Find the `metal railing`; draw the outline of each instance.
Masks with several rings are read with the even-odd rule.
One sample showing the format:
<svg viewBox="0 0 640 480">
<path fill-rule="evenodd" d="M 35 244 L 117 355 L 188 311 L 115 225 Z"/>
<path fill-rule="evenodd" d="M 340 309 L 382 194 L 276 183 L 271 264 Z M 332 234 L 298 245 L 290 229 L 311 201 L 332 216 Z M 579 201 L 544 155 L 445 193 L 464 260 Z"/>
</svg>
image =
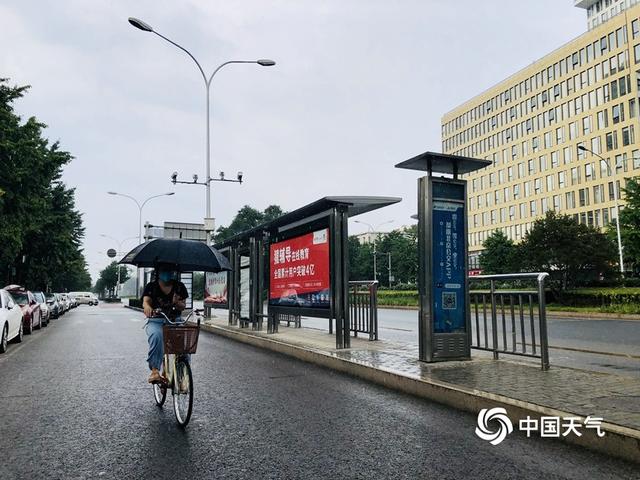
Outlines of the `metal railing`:
<svg viewBox="0 0 640 480">
<path fill-rule="evenodd" d="M 369 335 L 369 340 L 378 340 L 378 320 L 377 309 L 378 311 L 377 297 L 378 281 L 349 281 L 349 307 L 350 329 L 356 338 L 359 333 L 364 333 Z"/>
<path fill-rule="evenodd" d="M 498 359 L 499 353 L 540 358 L 543 371 L 549 369 L 549 363 L 545 292 L 544 285 L 549 273 L 523 273 L 517 274 L 483 275 L 469 277 L 470 287 L 471 331 L 471 347 L 477 349 L 491 351 L 494 359 Z M 528 282 L 537 281 L 536 289 L 498 289 L 496 284 L 509 281 Z M 471 283 L 487 283 L 490 289 L 471 290 Z"/>
</svg>

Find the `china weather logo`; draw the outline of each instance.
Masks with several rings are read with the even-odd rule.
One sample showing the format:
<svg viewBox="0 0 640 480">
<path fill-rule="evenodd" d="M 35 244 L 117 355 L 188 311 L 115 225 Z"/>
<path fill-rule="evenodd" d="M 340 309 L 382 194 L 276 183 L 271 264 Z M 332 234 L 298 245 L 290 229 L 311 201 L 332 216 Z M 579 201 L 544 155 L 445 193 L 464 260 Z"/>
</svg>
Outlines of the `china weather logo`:
<svg viewBox="0 0 640 480">
<path fill-rule="evenodd" d="M 475 432 L 478 437 L 489 442 L 493 445 L 498 445 L 505 439 L 508 434 L 512 433 L 513 427 L 511 420 L 508 418 L 506 410 L 503 408 L 493 408 L 491 409 L 483 409 L 478 413 L 477 426 Z M 494 431 L 489 428 L 490 421 L 499 426 L 498 430 Z"/>
</svg>

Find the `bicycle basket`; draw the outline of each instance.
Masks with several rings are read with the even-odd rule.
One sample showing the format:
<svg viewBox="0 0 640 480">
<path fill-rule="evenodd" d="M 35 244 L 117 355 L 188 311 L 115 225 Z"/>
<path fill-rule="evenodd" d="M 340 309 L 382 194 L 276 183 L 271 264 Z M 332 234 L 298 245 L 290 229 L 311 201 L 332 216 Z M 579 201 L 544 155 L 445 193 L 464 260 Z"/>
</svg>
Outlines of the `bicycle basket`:
<svg viewBox="0 0 640 480">
<path fill-rule="evenodd" d="M 199 333 L 199 327 L 185 325 L 175 326 L 163 325 L 163 334 L 164 354 L 191 354 L 196 353 Z"/>
</svg>

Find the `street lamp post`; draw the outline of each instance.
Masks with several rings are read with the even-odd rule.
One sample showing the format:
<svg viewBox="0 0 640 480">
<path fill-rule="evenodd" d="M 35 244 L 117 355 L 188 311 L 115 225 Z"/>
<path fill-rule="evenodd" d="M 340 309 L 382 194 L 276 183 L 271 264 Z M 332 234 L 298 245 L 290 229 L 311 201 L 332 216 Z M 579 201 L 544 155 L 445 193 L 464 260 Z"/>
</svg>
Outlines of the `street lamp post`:
<svg viewBox="0 0 640 480">
<path fill-rule="evenodd" d="M 354 220 L 355 223 L 359 223 L 367 226 L 370 233 L 375 234 L 377 229 L 386 224 L 393 223 L 394 220 L 387 221 L 382 223 L 378 225 L 375 230 L 372 225 L 366 222 L 358 220 Z M 374 280 L 377 280 L 377 259 L 376 240 L 374 237 L 373 242 L 373 248 L 374 270 Z"/>
<path fill-rule="evenodd" d="M 616 225 L 617 239 L 619 255 L 619 265 L 621 274 L 624 275 L 623 247 L 621 240 L 621 235 L 619 219 L 620 210 L 619 209 L 619 201 L 618 190 L 615 178 L 613 178 L 614 199 L 616 214 Z M 609 177 L 613 177 L 612 170 L 609 161 L 598 154 L 589 149 L 582 145 L 578 145 L 578 149 L 580 150 L 589 152 L 597 157 L 606 164 Z"/>
<path fill-rule="evenodd" d="M 137 206 L 139 210 L 139 220 L 138 224 L 139 230 L 138 241 L 140 245 L 142 242 L 142 211 L 147 202 L 155 198 L 166 196 L 170 196 L 175 194 L 175 192 L 169 192 L 161 194 L 151 196 L 147 198 L 141 203 L 135 198 L 129 195 L 111 191 L 108 192 L 108 194 L 112 195 L 125 197 L 131 199 Z M 136 269 L 136 294 L 139 295 L 140 293 L 140 280 L 139 269 Z"/>
<path fill-rule="evenodd" d="M 105 234 L 100 234 L 100 236 L 106 238 L 110 239 L 114 241 L 118 244 L 118 254 L 122 254 L 122 244 L 127 241 L 134 239 L 138 239 L 138 237 L 128 237 L 120 241 L 113 237 Z M 117 271 L 117 280 L 116 295 L 119 299 L 120 295 L 121 273 L 121 268 L 122 267 L 118 266 Z"/>
<path fill-rule="evenodd" d="M 154 30 L 151 26 L 141 20 L 131 17 L 128 20 L 130 24 L 139 29 L 146 32 L 151 32 L 185 52 L 196 64 L 201 74 L 205 84 L 206 96 L 206 177 L 205 181 L 206 191 L 206 219 L 211 219 L 211 214 L 210 185 L 212 181 L 219 181 L 216 179 L 212 179 L 210 173 L 211 146 L 210 141 L 210 89 L 212 81 L 218 71 L 227 65 L 234 64 L 257 64 L 261 66 L 273 66 L 277 63 L 271 59 L 248 60 L 233 60 L 225 62 L 219 65 L 208 78 L 200 64 L 192 54 L 185 48 Z M 207 229 L 207 244 L 211 243 L 211 231 Z M 243 174 L 239 173 L 240 184 Z"/>
</svg>

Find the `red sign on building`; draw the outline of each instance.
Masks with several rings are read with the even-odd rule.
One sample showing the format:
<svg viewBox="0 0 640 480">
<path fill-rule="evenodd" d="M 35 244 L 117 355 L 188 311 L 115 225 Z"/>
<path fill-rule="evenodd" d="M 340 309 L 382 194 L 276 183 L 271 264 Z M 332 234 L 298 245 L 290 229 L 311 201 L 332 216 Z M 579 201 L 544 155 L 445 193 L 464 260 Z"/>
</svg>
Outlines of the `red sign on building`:
<svg viewBox="0 0 640 480">
<path fill-rule="evenodd" d="M 324 229 L 276 243 L 270 245 L 270 290 L 269 301 L 271 305 L 313 308 L 329 308 L 330 303 L 329 248 L 329 234 L 328 229 Z"/>
</svg>

